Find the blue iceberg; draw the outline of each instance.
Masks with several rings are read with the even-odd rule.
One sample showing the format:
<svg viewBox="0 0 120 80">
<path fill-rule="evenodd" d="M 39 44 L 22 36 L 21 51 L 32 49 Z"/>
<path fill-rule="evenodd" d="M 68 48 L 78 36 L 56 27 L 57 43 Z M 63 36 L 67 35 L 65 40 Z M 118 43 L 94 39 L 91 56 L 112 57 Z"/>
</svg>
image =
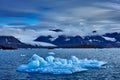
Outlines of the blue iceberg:
<svg viewBox="0 0 120 80">
<path fill-rule="evenodd" d="M 28 64 L 24 64 L 19 66 L 17 69 L 17 71 L 26 72 L 31 72 L 44 73 L 59 74 L 71 74 L 77 72 L 85 71 L 91 68 L 101 68 L 104 64 L 105 66 L 106 62 L 94 60 L 83 59 L 81 60 L 79 59 L 75 56 L 71 56 L 71 58 L 69 60 L 67 59 L 56 58 L 52 56 L 49 56 L 45 58 L 45 59 L 35 54 L 28 60 Z"/>
</svg>

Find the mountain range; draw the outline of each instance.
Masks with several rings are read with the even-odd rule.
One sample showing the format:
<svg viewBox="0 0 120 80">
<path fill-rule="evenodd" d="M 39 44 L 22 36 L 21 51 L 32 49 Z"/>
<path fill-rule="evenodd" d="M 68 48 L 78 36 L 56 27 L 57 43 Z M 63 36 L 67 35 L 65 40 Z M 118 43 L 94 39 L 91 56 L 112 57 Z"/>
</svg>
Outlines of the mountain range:
<svg viewBox="0 0 120 80">
<path fill-rule="evenodd" d="M 26 43 L 22 42 L 18 39 L 13 36 L 0 36 L 0 48 L 3 49 L 10 49 L 25 48 L 116 48 L 120 47 L 120 33 L 115 32 L 113 33 L 108 33 L 101 35 L 96 35 L 84 36 L 80 36 L 78 35 L 74 36 L 60 35 L 57 37 L 56 38 L 51 36 L 52 35 L 44 36 L 40 36 L 33 41 L 31 42 L 33 43 Z"/>
</svg>

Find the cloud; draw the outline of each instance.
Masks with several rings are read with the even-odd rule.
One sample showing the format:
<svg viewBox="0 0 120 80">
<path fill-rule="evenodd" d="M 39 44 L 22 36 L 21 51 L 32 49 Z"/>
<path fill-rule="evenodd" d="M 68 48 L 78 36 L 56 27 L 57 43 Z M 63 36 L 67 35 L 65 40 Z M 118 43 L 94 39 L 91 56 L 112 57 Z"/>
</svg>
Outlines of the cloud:
<svg viewBox="0 0 120 80">
<path fill-rule="evenodd" d="M 92 31 L 96 29 L 98 34 L 102 34 L 108 32 L 120 32 L 120 15 L 119 17 L 120 11 L 120 5 L 119 7 L 120 2 L 117 0 L 108 0 L 110 1 L 104 0 L 46 0 L 34 0 L 36 1 L 30 0 L 0 0 L 0 27 L 1 25 L 0 29 L 1 35 L 11 35 L 15 36 L 21 40 L 29 39 L 32 40 L 40 35 L 51 35 L 55 37 L 62 34 L 75 36 L 76 35 L 83 35 L 81 36 L 88 35 L 92 35 Z M 49 29 L 61 29 L 64 31 L 61 33 L 57 33 L 49 31 Z"/>
<path fill-rule="evenodd" d="M 120 10 L 120 3 L 109 2 L 106 2 L 102 3 L 95 3 L 95 5 L 97 5 L 101 7 L 107 8 L 115 10 Z"/>
<path fill-rule="evenodd" d="M 1 34 L 0 35 L 3 36 L 13 36 L 19 39 L 20 41 L 25 42 L 28 40 L 29 41 L 31 41 L 35 39 L 41 35 L 48 36 L 49 35 L 53 35 L 51 36 L 56 37 L 58 34 L 52 31 L 46 30 L 45 29 L 41 30 L 28 29 L 24 29 L 24 25 L 23 28 L 21 25 L 21 29 L 19 26 L 18 28 L 15 26 L 9 26 L 5 25 L 4 27 L 0 27 L 0 32 Z"/>
</svg>

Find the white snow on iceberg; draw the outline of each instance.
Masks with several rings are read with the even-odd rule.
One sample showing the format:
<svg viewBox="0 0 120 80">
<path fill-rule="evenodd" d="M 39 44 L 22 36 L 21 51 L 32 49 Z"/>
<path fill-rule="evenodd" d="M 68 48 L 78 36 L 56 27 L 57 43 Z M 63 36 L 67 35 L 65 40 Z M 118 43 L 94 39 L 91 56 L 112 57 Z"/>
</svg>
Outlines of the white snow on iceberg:
<svg viewBox="0 0 120 80">
<path fill-rule="evenodd" d="M 105 63 L 106 65 L 106 62 L 94 60 L 90 60 L 86 59 L 81 60 L 74 56 L 70 57 L 72 58 L 68 60 L 67 59 L 55 58 L 52 56 L 45 57 L 47 58 L 45 59 L 35 54 L 29 59 L 29 63 L 27 64 L 20 65 L 17 69 L 17 71 L 26 72 L 31 72 L 44 73 L 59 74 L 71 74 L 73 73 L 87 70 L 91 68 L 101 68 Z"/>
</svg>

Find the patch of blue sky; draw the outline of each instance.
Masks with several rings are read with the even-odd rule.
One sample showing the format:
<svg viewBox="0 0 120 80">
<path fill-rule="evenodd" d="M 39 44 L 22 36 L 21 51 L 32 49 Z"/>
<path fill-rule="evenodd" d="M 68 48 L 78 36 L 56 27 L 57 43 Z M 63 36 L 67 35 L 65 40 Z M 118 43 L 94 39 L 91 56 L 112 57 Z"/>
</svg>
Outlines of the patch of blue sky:
<svg viewBox="0 0 120 80">
<path fill-rule="evenodd" d="M 39 20 L 34 18 L 20 17 L 0 17 L 0 22 L 1 20 L 0 24 L 3 24 L 1 25 L 6 24 L 18 22 L 19 23 L 20 22 L 21 23 L 25 23 L 31 25 L 32 24 L 36 24 L 40 21 Z"/>
<path fill-rule="evenodd" d="M 0 22 L 0 26 L 2 26 L 7 24 L 9 23 L 4 22 Z"/>
</svg>

